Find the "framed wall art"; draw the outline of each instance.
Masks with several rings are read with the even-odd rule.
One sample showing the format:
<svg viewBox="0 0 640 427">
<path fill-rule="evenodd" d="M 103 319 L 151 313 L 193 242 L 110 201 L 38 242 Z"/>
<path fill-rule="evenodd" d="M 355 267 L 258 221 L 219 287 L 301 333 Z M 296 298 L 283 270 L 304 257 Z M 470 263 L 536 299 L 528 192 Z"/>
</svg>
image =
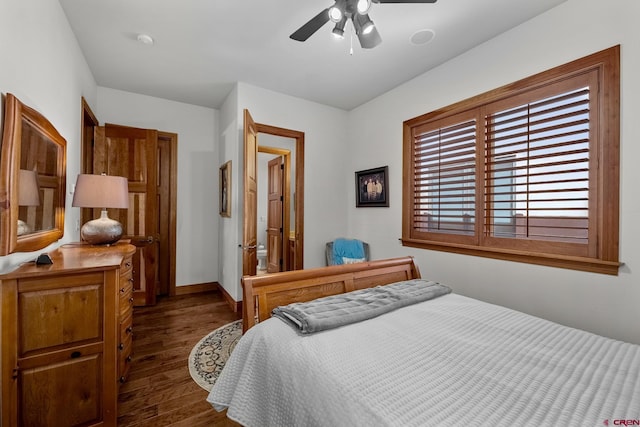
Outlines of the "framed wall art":
<svg viewBox="0 0 640 427">
<path fill-rule="evenodd" d="M 389 207 L 388 178 L 388 166 L 374 168 L 355 172 L 356 198 L 356 207 Z"/>
<path fill-rule="evenodd" d="M 222 217 L 231 217 L 231 205 L 230 201 L 231 197 L 231 159 L 225 163 L 219 168 L 219 212 Z"/>
</svg>

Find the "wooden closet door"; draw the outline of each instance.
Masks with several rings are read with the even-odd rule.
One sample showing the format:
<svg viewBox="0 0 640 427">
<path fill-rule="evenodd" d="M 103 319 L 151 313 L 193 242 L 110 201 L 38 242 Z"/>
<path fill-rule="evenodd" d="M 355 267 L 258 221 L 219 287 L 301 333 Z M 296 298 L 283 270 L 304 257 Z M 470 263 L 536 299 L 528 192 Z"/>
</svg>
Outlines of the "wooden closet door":
<svg viewBox="0 0 640 427">
<path fill-rule="evenodd" d="M 103 127 L 96 127 L 94 150 L 94 174 L 106 173 L 107 175 L 122 176 L 128 178 L 129 194 L 129 209 L 108 209 L 109 217 L 120 222 L 123 227 L 123 239 L 128 239 L 137 249 L 133 259 L 133 270 L 134 288 L 133 293 L 134 305 L 153 305 L 156 301 L 156 287 L 159 231 L 158 230 L 157 170 L 158 133 L 156 130 L 134 128 L 107 124 Z M 99 209 L 93 211 L 93 218 L 99 217 Z"/>
</svg>

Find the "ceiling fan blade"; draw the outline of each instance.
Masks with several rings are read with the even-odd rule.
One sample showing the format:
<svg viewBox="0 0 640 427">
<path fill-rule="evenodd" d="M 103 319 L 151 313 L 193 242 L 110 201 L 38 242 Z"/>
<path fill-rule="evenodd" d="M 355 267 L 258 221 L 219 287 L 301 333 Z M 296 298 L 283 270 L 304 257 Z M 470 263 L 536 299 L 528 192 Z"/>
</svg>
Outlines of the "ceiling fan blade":
<svg viewBox="0 0 640 427">
<path fill-rule="evenodd" d="M 360 31 L 358 34 L 358 38 L 360 42 L 361 47 L 365 49 L 370 49 L 375 47 L 380 44 L 382 40 L 378 32 L 376 26 L 367 34 L 362 34 Z"/>
<path fill-rule="evenodd" d="M 291 39 L 299 41 L 305 41 L 325 24 L 330 20 L 328 12 L 329 7 L 318 14 L 297 30 L 292 34 L 290 36 Z"/>
<path fill-rule="evenodd" d="M 373 2 L 378 3 L 436 3 L 437 0 L 372 0 Z"/>
</svg>

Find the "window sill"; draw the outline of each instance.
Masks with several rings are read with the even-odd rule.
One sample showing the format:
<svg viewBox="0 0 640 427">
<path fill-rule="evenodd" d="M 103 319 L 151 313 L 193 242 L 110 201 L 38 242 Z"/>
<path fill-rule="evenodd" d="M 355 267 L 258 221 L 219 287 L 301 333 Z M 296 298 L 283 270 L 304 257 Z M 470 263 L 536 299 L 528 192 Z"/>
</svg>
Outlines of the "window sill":
<svg viewBox="0 0 640 427">
<path fill-rule="evenodd" d="M 404 246 L 469 255 L 540 265 L 611 275 L 618 275 L 619 268 L 622 264 L 616 261 L 608 261 L 592 258 L 553 255 L 531 252 L 527 252 L 490 248 L 483 248 L 460 244 L 448 244 L 446 243 L 402 238 L 401 241 Z"/>
</svg>

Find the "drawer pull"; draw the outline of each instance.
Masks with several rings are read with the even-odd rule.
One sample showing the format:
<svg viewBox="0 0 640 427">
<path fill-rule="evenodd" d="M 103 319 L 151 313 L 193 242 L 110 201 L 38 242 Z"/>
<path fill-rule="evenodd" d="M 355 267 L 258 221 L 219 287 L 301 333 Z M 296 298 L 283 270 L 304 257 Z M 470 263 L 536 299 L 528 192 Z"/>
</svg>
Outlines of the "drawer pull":
<svg viewBox="0 0 640 427">
<path fill-rule="evenodd" d="M 126 262 L 125 265 L 127 268 L 130 267 L 131 267 L 131 262 Z"/>
<path fill-rule="evenodd" d="M 134 282 L 134 279 L 132 278 L 127 279 L 132 283 Z"/>
<path fill-rule="evenodd" d="M 129 300 L 130 303 L 133 303 L 134 299 L 133 297 L 130 297 Z"/>
<path fill-rule="evenodd" d="M 120 293 L 124 294 L 125 292 L 125 288 L 121 288 L 120 291 Z"/>
<path fill-rule="evenodd" d="M 132 360 L 132 356 L 130 355 L 126 358 L 126 362 L 131 362 Z"/>
<path fill-rule="evenodd" d="M 71 358 L 77 358 L 81 356 L 83 354 L 79 351 L 75 351 L 71 353 Z"/>
<path fill-rule="evenodd" d="M 132 332 L 132 327 L 130 326 L 128 327 L 127 327 L 125 331 L 127 332 L 125 333 L 131 334 Z"/>
<path fill-rule="evenodd" d="M 126 380 L 127 379 L 123 376 L 122 375 L 119 379 L 120 384 L 121 383 L 124 383 Z"/>
<path fill-rule="evenodd" d="M 120 343 L 118 346 L 119 351 L 120 350 L 123 350 L 124 348 L 124 343 Z"/>
</svg>

